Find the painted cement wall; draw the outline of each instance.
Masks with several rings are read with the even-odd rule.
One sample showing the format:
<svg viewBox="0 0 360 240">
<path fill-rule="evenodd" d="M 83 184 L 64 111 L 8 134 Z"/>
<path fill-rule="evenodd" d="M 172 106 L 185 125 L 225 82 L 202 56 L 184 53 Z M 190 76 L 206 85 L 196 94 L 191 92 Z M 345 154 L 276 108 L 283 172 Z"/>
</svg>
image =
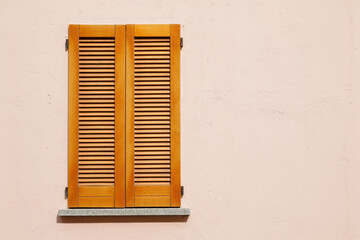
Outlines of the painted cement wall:
<svg viewBox="0 0 360 240">
<path fill-rule="evenodd" d="M 1 72 L 0 115 L 0 192 L 0 239 L 168 239 L 327 240 L 360 239 L 360 53 L 360 1 L 320 0 L 291 1 L 287 0 L 139 1 L 90 0 L 52 1 L 39 0 L 22 1 L 0 0 L 0 66 Z M 67 37 L 67 25 L 72 24 L 181 23 L 184 40 L 182 55 L 182 183 L 185 187 L 183 206 L 191 208 L 192 214 L 186 221 L 163 219 L 89 219 L 65 221 L 57 218 L 57 210 L 66 207 L 63 191 L 67 183 L 67 54 L 64 50 L 64 42 Z"/>
</svg>

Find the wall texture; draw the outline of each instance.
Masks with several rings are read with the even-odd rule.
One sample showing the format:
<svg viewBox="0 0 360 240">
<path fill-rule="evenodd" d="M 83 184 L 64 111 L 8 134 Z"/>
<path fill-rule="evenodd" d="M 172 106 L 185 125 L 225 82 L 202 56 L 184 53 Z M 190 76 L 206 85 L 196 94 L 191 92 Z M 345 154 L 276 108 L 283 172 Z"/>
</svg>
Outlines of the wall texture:
<svg viewBox="0 0 360 240">
<path fill-rule="evenodd" d="M 360 240 L 360 52 L 360 2 L 353 0 L 273 0 L 153 1 L 123 0 L 22 1 L 0 0 L 0 66 L 1 72 L 0 115 L 0 184 L 1 194 L 0 233 L 1 239 L 175 239 L 320 240 Z M 67 184 L 67 54 L 64 48 L 68 24 L 181 23 L 184 40 L 182 55 L 182 185 L 186 186 L 182 206 L 191 208 L 192 214 L 185 222 L 162 219 L 86 219 L 62 220 L 57 218 L 57 210 L 66 207 L 64 188 Z"/>
</svg>

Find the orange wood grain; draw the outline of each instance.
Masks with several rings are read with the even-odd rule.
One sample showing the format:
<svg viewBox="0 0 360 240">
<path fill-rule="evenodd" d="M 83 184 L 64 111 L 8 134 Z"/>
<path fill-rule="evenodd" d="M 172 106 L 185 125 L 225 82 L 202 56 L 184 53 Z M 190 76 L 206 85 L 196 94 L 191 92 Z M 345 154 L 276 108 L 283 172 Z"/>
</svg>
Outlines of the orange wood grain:
<svg viewBox="0 0 360 240">
<path fill-rule="evenodd" d="M 153 24 L 149 25 L 145 24 L 139 24 L 135 25 L 135 31 L 134 35 L 137 37 L 143 36 L 146 37 L 152 37 L 150 36 L 159 37 L 170 36 L 170 25 L 168 24 Z"/>
<path fill-rule="evenodd" d="M 115 35 L 115 26 L 113 25 L 80 25 L 79 32 L 80 32 L 79 35 L 81 37 L 114 37 Z"/>
<path fill-rule="evenodd" d="M 68 104 L 68 207 L 73 208 L 78 207 L 78 140 L 78 111 L 79 106 L 78 99 L 79 91 L 78 87 L 79 71 L 79 25 L 69 25 L 69 61 L 68 59 L 69 69 Z"/>
<path fill-rule="evenodd" d="M 170 196 L 136 196 L 135 199 L 135 207 L 170 207 Z"/>
<path fill-rule="evenodd" d="M 125 25 L 116 25 L 115 30 L 115 117 L 115 184 L 115 207 L 120 208 L 125 207 L 125 142 L 125 75 Z"/>
<path fill-rule="evenodd" d="M 113 197 L 114 195 L 114 186 L 80 186 L 79 189 L 79 197 L 92 197 L 96 196 L 101 197 Z"/>
<path fill-rule="evenodd" d="M 135 25 L 126 25 L 126 207 L 134 207 L 134 39 Z"/>
<path fill-rule="evenodd" d="M 180 207 L 181 203 L 181 188 L 180 165 L 180 155 L 181 151 L 180 146 L 180 84 L 180 25 L 176 24 L 172 24 L 170 28 L 171 28 L 170 44 L 171 46 L 171 77 L 170 75 L 171 81 L 170 93 L 171 99 L 170 98 L 171 134 L 171 197 L 171 207 Z"/>
<path fill-rule="evenodd" d="M 79 207 L 86 208 L 100 208 L 98 207 L 107 208 L 113 208 L 114 206 L 114 197 L 79 197 Z"/>
<path fill-rule="evenodd" d="M 165 186 L 159 185 L 153 185 L 147 186 L 141 185 L 143 186 L 135 186 L 135 196 L 170 196 L 170 185 L 163 185 Z"/>
</svg>

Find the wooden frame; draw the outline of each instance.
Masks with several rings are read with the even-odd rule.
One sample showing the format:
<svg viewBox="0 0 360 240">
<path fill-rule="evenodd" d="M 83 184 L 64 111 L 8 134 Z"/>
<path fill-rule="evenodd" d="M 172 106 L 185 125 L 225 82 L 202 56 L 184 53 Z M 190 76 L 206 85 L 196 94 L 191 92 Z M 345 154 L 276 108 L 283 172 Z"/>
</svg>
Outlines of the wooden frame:
<svg viewBox="0 0 360 240">
<path fill-rule="evenodd" d="M 170 28 L 171 30 L 170 34 L 171 64 L 170 76 L 171 82 L 170 104 L 171 126 L 171 192 L 171 207 L 180 207 L 181 203 L 181 190 L 180 167 L 180 151 L 181 153 L 180 144 L 180 80 L 180 25 L 176 24 L 172 24 Z"/>
<path fill-rule="evenodd" d="M 68 143 L 68 208 L 85 207 L 114 207 L 118 208 L 129 207 L 181 207 L 180 150 L 180 25 L 176 24 L 156 25 L 69 25 L 69 101 L 68 132 L 69 136 Z M 79 123 L 83 107 L 79 102 L 79 97 L 83 96 L 84 87 L 79 87 L 79 76 L 81 85 L 85 80 L 81 80 L 82 74 L 89 67 L 82 67 L 84 63 L 79 63 L 79 57 L 84 56 L 81 43 L 79 47 L 79 41 L 82 37 L 97 41 L 97 36 L 110 42 L 109 38 L 115 38 L 115 46 L 111 48 L 115 53 L 115 65 L 114 102 L 114 139 L 114 185 L 84 186 L 79 187 L 79 155 L 80 148 L 80 154 L 90 150 L 82 150 L 83 146 L 79 142 L 79 136 L 83 131 Z M 135 56 L 134 42 L 136 36 L 142 39 L 150 38 L 167 42 L 166 51 L 168 69 L 164 70 L 164 64 L 160 67 L 155 63 L 153 71 L 161 75 L 165 71 L 169 74 L 166 78 L 167 83 L 166 90 L 153 90 L 166 92 L 167 103 L 170 107 L 167 114 L 169 118 L 166 129 L 169 129 L 167 144 L 170 168 L 169 173 L 169 179 L 166 185 L 162 184 L 148 185 L 134 184 L 135 174 L 134 158 L 135 122 L 135 92 L 134 88 L 135 64 Z M 103 55 L 90 48 L 93 53 L 86 56 L 97 55 Z M 88 79 L 85 79 L 86 84 L 93 85 Z M 148 43 L 142 43 L 148 49 Z M 80 164 L 80 176 L 83 171 Z M 154 54 L 153 50 L 146 50 Z M 163 81 L 156 77 L 156 81 Z M 145 89 L 136 85 L 138 89 Z M 96 87 L 91 87 L 95 92 Z M 159 176 L 164 175 L 154 172 Z M 164 49 L 164 46 L 156 49 Z M 103 67 L 99 64 L 98 69 Z M 95 65 L 85 65 L 91 67 Z M 155 130 L 160 127 L 156 126 Z"/>
<path fill-rule="evenodd" d="M 69 98 L 68 107 L 68 208 L 78 207 L 78 147 L 78 135 L 79 131 L 78 126 L 79 110 L 78 112 L 79 105 L 78 101 L 79 97 L 79 41 L 79 25 L 70 25 L 69 28 L 69 74 L 69 90 L 68 88 L 69 93 L 68 100 Z"/>
<path fill-rule="evenodd" d="M 126 207 L 134 207 L 134 43 L 135 25 L 126 25 Z"/>
<path fill-rule="evenodd" d="M 125 25 L 116 25 L 115 28 L 115 96 L 115 117 L 115 139 L 115 203 L 115 207 L 121 208 L 125 207 L 125 143 Z"/>
</svg>

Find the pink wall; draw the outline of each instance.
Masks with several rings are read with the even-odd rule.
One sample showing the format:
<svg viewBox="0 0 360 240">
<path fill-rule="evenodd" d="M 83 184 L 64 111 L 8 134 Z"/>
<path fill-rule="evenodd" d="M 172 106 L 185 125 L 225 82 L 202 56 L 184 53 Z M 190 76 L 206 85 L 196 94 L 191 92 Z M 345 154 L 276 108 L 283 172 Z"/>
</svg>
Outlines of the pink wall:
<svg viewBox="0 0 360 240">
<path fill-rule="evenodd" d="M 0 0 L 0 65 L 1 71 L 0 116 L 0 189 L 0 239 L 133 239 L 207 239 L 286 240 L 360 240 L 360 4 L 354 0 L 313 0 L 291 1 L 287 0 L 139 1 L 90 0 L 50 1 L 43 0 L 23 1 Z M 186 187 L 182 206 L 191 208 L 192 214 L 186 222 L 167 222 L 161 219 L 151 222 L 142 222 L 138 219 L 99 219 L 68 222 L 57 219 L 57 210 L 66 207 L 63 191 L 67 183 L 67 54 L 64 50 L 64 42 L 67 37 L 67 25 L 72 24 L 181 23 L 184 40 L 182 55 L 182 183 Z"/>
</svg>

